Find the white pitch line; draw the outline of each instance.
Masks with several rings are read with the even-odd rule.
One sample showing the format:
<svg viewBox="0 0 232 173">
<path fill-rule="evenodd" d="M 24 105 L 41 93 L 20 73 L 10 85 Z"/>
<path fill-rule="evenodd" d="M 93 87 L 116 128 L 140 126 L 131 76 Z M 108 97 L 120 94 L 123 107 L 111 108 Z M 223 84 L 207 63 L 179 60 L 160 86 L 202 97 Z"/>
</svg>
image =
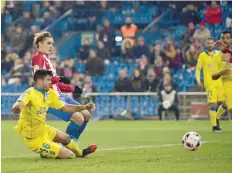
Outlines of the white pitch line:
<svg viewBox="0 0 232 173">
<path fill-rule="evenodd" d="M 179 146 L 183 144 L 163 144 L 161 145 L 153 145 L 143 146 L 127 147 L 111 148 L 102 149 L 98 149 L 97 152 L 102 151 L 109 151 L 124 150 L 138 149 L 147 148 L 151 148 L 166 147 Z M 33 157 L 39 157 L 35 155 L 20 155 L 18 156 L 7 156 L 1 157 L 2 159 L 11 158 L 18 158 Z M 203 141 L 205 142 L 201 142 L 204 143 L 208 143 L 207 141 Z"/>
</svg>

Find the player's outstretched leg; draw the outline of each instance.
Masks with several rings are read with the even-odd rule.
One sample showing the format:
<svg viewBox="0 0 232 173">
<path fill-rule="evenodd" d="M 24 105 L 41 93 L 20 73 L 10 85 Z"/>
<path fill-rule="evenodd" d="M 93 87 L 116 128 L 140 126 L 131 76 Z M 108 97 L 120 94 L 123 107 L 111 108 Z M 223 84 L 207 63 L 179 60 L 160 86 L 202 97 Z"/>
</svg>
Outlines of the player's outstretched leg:
<svg viewBox="0 0 232 173">
<path fill-rule="evenodd" d="M 78 140 L 81 134 L 82 134 L 86 127 L 89 121 L 91 114 L 89 111 L 85 110 L 84 110 L 79 113 L 83 116 L 84 120 L 82 125 L 80 126 L 82 127 L 77 128 L 75 124 L 76 123 L 70 122 L 66 130 L 66 133 L 70 135 L 70 137 L 76 141 Z"/>
</svg>

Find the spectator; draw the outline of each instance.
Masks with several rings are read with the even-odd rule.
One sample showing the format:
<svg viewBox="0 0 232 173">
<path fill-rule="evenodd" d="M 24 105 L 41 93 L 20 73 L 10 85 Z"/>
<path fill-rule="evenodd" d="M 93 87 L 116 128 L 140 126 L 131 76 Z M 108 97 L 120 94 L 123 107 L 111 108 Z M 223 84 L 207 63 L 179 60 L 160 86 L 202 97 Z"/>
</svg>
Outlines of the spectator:
<svg viewBox="0 0 232 173">
<path fill-rule="evenodd" d="M 180 66 L 180 56 L 179 51 L 173 39 L 174 38 L 169 38 L 166 46 L 165 47 L 165 54 L 167 58 L 167 62 L 168 62 L 170 68 L 174 70 L 178 70 Z"/>
<path fill-rule="evenodd" d="M 137 45 L 134 49 L 134 55 L 136 59 L 138 59 L 142 57 L 143 56 L 144 56 L 148 57 L 149 55 L 149 49 L 147 45 L 145 45 L 145 41 L 143 37 L 139 37 L 138 39 L 138 43 Z"/>
<path fill-rule="evenodd" d="M 83 85 L 83 92 L 84 94 L 89 93 L 96 92 L 96 88 L 93 83 L 92 80 L 91 76 L 87 76 L 89 75 L 85 76 L 84 82 Z"/>
<path fill-rule="evenodd" d="M 188 23 L 188 28 L 184 33 L 181 38 L 182 54 L 184 55 L 186 51 L 190 46 L 193 42 L 193 35 L 195 31 L 195 27 L 193 22 L 189 22 L 191 23 Z"/>
<path fill-rule="evenodd" d="M 114 28 L 110 26 L 110 21 L 107 19 L 105 19 L 104 22 L 104 30 L 103 30 L 101 34 L 100 32 L 99 39 L 99 40 L 104 42 L 105 47 L 109 50 L 110 55 L 112 55 L 110 54 L 116 50 L 114 50 L 115 48 L 115 32 Z"/>
<path fill-rule="evenodd" d="M 23 19 L 19 22 L 23 28 L 24 29 L 28 31 L 31 27 L 33 23 L 33 19 L 31 17 L 31 13 L 29 11 L 25 11 L 23 14 Z"/>
<path fill-rule="evenodd" d="M 128 39 L 124 39 L 122 43 L 121 48 L 122 55 L 125 61 L 132 60 L 134 57 L 133 47 L 132 46 L 131 41 L 128 37 Z"/>
<path fill-rule="evenodd" d="M 194 5 L 190 4 L 188 4 L 180 16 L 181 25 L 182 24 L 186 25 L 190 22 L 193 22 L 195 25 L 199 23 L 201 20 L 201 19 L 198 13 L 197 9 Z"/>
<path fill-rule="evenodd" d="M 155 64 L 157 58 L 160 57 L 162 59 L 166 58 L 165 57 L 165 54 L 162 49 L 162 47 L 160 43 L 158 43 L 154 45 L 152 50 L 153 50 L 150 54 L 149 56 L 150 64 Z"/>
<path fill-rule="evenodd" d="M 14 53 L 9 53 L 11 54 L 7 54 L 6 57 L 2 58 L 2 63 L 1 65 L 2 71 L 8 72 L 10 68 L 11 69 L 12 68 L 16 59 L 20 59 L 19 58 L 18 54 Z"/>
<path fill-rule="evenodd" d="M 148 58 L 146 56 L 142 55 L 143 56 L 139 59 L 138 59 L 137 63 L 138 61 L 138 68 L 142 71 L 144 75 L 147 75 L 147 71 L 149 66 Z"/>
<path fill-rule="evenodd" d="M 132 19 L 129 17 L 127 17 L 125 21 L 125 25 L 121 27 L 121 32 L 123 39 L 127 38 L 131 38 L 131 44 L 133 48 L 135 44 L 135 41 L 137 30 L 138 29 L 136 25 L 132 23 Z"/>
<path fill-rule="evenodd" d="M 110 55 L 108 51 L 105 47 L 103 42 L 102 41 L 98 41 L 97 44 L 97 57 L 98 57 L 104 60 L 109 60 L 110 56 Z"/>
<path fill-rule="evenodd" d="M 204 23 L 203 21 L 199 23 L 199 29 L 197 29 L 194 33 L 193 38 L 198 40 L 200 42 L 201 46 L 204 46 L 206 41 L 210 36 L 211 34 L 210 35 L 210 30 L 205 27 L 205 21 Z"/>
<path fill-rule="evenodd" d="M 49 7 L 51 6 L 49 1 L 43 1 L 42 3 L 42 7 L 40 9 L 40 15 L 39 15 L 41 19 L 44 15 L 44 13 L 49 11 Z"/>
<path fill-rule="evenodd" d="M 82 87 L 83 85 L 84 75 L 78 72 L 74 72 L 72 78 L 71 83 L 72 85 Z"/>
<path fill-rule="evenodd" d="M 162 91 L 163 90 L 165 85 L 171 85 L 173 89 L 178 91 L 179 87 L 172 79 L 171 73 L 169 72 L 165 72 L 164 75 L 163 80 L 159 83 L 158 88 L 158 92 Z"/>
<path fill-rule="evenodd" d="M 18 85 L 20 85 L 20 83 L 22 80 L 24 73 L 24 64 L 22 59 L 16 59 L 14 63 L 14 65 L 10 70 L 9 75 L 10 77 L 8 83 L 9 85 L 13 84 Z"/>
<path fill-rule="evenodd" d="M 170 111 L 174 111 L 176 119 L 177 120 L 179 120 L 179 112 L 178 103 L 179 103 L 177 94 L 177 90 L 173 89 L 171 84 L 167 84 L 163 87 L 165 88 L 159 92 L 160 103 L 158 107 L 158 114 L 161 121 L 162 119 L 162 112 L 170 110 Z"/>
<path fill-rule="evenodd" d="M 90 54 L 91 46 L 90 45 L 90 41 L 88 39 L 84 39 L 83 44 L 84 45 L 80 48 L 78 57 L 79 57 L 81 63 L 86 63 L 87 60 Z"/>
<path fill-rule="evenodd" d="M 74 70 L 75 72 L 74 65 L 74 60 L 69 58 L 66 58 L 61 64 L 61 76 L 64 76 L 68 78 L 72 78 L 73 74 Z"/>
<path fill-rule="evenodd" d="M 8 9 L 5 9 L 4 12 L 2 19 L 3 21 L 2 20 L 3 24 L 3 28 L 4 26 L 5 28 L 10 26 L 13 21 L 13 18 L 11 14 L 10 14 Z"/>
<path fill-rule="evenodd" d="M 132 87 L 134 92 L 143 92 L 145 91 L 144 86 L 144 78 L 142 73 L 139 69 L 135 69 L 133 73 L 132 80 Z"/>
<path fill-rule="evenodd" d="M 187 67 L 188 68 L 195 67 L 197 63 L 199 53 L 197 51 L 193 45 L 192 44 L 188 50 L 187 50 L 185 58 L 185 63 Z"/>
<path fill-rule="evenodd" d="M 163 76 L 162 72 L 163 68 L 165 65 L 163 62 L 163 58 L 161 56 L 157 56 L 159 57 L 156 57 L 154 64 L 154 70 L 157 77 L 159 79 Z"/>
<path fill-rule="evenodd" d="M 131 79 L 130 81 L 127 77 L 127 71 L 125 70 L 120 70 L 119 74 L 119 78 L 116 81 L 114 86 L 114 90 L 117 92 L 132 92 L 132 86 Z"/>
<path fill-rule="evenodd" d="M 156 73 L 155 73 L 153 68 L 149 68 L 148 71 L 147 76 L 144 82 L 145 91 L 151 92 L 155 92 L 157 91 L 158 83 L 159 85 L 159 80 L 156 75 Z"/>
<path fill-rule="evenodd" d="M 50 12 L 45 12 L 44 14 L 43 23 L 41 25 L 41 29 L 44 29 L 53 23 L 53 20 L 50 15 Z"/>
<path fill-rule="evenodd" d="M 95 76 L 102 75 L 104 71 L 104 60 L 96 56 L 96 52 L 95 51 L 91 49 L 90 52 L 90 54 L 86 64 L 86 71 L 88 75 Z"/>
<path fill-rule="evenodd" d="M 85 95 L 89 93 L 95 92 L 97 91 L 96 88 L 93 83 L 91 76 L 85 76 L 85 77 L 83 85 L 83 90 L 82 97 L 79 97 L 82 95 L 77 96 L 76 94 L 75 98 L 79 98 L 77 100 L 82 104 L 84 104 L 88 103 L 90 99 Z M 94 102 L 94 98 L 92 101 Z"/>
<path fill-rule="evenodd" d="M 38 26 L 34 25 L 32 25 L 30 30 L 27 36 L 26 40 L 25 45 L 20 56 L 23 56 L 24 55 L 26 51 L 29 51 L 27 50 L 33 47 L 32 42 L 33 44 L 34 37 L 36 33 L 40 32 L 40 28 Z"/>
<path fill-rule="evenodd" d="M 10 35 L 10 39 L 9 37 L 11 45 L 16 52 L 20 53 L 20 51 L 22 51 L 25 45 L 26 40 L 26 36 L 25 32 L 23 32 L 22 28 L 19 24 L 16 28 L 15 33 L 12 33 L 12 35 Z"/>
<path fill-rule="evenodd" d="M 212 1 L 211 3 L 211 7 L 208 7 L 205 11 L 204 13 L 205 19 L 207 23 L 212 25 L 221 24 L 222 22 L 222 8 L 218 5 L 216 1 Z"/>
</svg>

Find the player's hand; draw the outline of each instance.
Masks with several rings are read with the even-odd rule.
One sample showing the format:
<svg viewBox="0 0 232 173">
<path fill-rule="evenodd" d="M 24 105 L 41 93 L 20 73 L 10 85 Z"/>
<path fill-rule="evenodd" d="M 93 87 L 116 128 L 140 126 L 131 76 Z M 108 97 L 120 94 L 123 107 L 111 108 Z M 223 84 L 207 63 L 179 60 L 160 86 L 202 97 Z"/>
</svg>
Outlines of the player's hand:
<svg viewBox="0 0 232 173">
<path fill-rule="evenodd" d="M 226 47 L 226 45 L 220 40 L 219 40 L 215 42 L 215 44 L 222 52 Z"/>
<path fill-rule="evenodd" d="M 220 74 L 221 76 L 225 76 L 230 74 L 230 70 L 228 69 L 221 71 Z"/>
<path fill-rule="evenodd" d="M 60 76 L 60 80 L 59 81 L 65 84 L 70 84 L 71 82 L 69 78 L 62 76 Z"/>
<path fill-rule="evenodd" d="M 95 104 L 93 103 L 89 103 L 85 105 L 87 110 L 95 110 L 96 108 Z"/>
<path fill-rule="evenodd" d="M 222 60 L 222 61 L 229 62 L 230 62 L 231 55 L 228 53 L 224 54 L 223 53 Z"/>
<path fill-rule="evenodd" d="M 11 109 L 12 113 L 15 114 L 15 115 L 20 113 L 21 112 L 20 105 L 17 103 L 13 105 Z"/>
</svg>

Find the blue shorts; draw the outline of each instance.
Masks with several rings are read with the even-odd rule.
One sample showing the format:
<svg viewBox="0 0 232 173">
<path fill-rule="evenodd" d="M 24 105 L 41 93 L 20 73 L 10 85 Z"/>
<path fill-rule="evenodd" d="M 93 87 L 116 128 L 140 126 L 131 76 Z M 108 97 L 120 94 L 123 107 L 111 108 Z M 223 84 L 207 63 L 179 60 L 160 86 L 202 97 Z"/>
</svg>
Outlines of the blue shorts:
<svg viewBox="0 0 232 173">
<path fill-rule="evenodd" d="M 70 113 L 57 110 L 53 108 L 49 108 L 48 110 L 48 114 L 49 113 L 67 122 L 68 121 L 69 121 L 73 113 Z M 69 104 L 80 105 L 80 103 L 69 97 L 64 95 L 60 95 L 59 98 L 59 99 L 65 103 Z"/>
</svg>

